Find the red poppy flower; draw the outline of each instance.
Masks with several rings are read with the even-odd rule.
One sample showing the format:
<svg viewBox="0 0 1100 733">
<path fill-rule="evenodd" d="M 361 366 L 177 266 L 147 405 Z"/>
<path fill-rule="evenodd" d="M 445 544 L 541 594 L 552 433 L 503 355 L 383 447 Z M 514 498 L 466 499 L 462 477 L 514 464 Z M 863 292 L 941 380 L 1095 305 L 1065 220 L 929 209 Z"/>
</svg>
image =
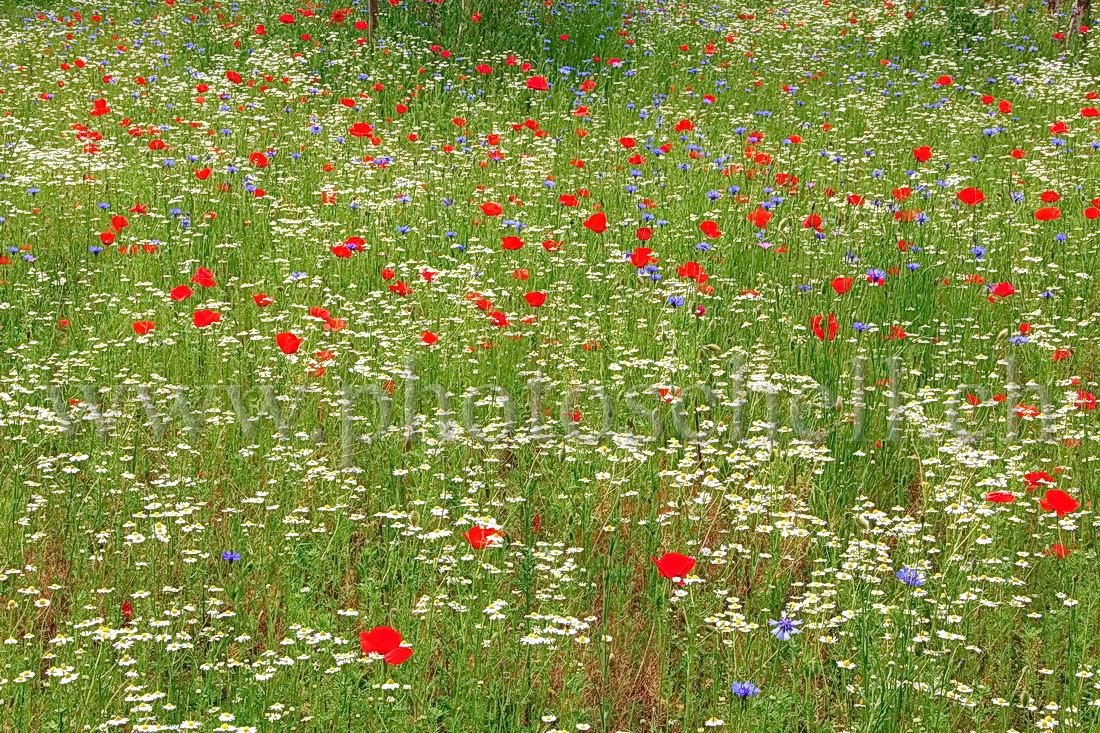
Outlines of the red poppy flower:
<svg viewBox="0 0 1100 733">
<path fill-rule="evenodd" d="M 985 496 L 986 500 L 996 503 L 1013 503 L 1016 497 L 1012 494 L 1007 492 L 992 492 Z"/>
<path fill-rule="evenodd" d="M 213 311 L 208 309 L 196 310 L 193 314 L 193 322 L 196 328 L 204 328 L 214 323 L 220 322 L 221 318 L 219 313 Z"/>
<path fill-rule="evenodd" d="M 654 261 L 656 261 L 651 256 L 652 250 L 645 247 L 638 247 L 633 250 L 630 259 L 631 263 L 637 268 L 642 268 Z"/>
<path fill-rule="evenodd" d="M 540 307 L 545 303 L 546 297 L 546 293 L 540 292 L 531 292 L 524 295 L 524 298 L 531 307 Z"/>
<path fill-rule="evenodd" d="M 1027 485 L 1027 490 L 1032 491 L 1042 485 L 1054 484 L 1057 480 L 1045 472 L 1028 472 L 1023 477 Z"/>
<path fill-rule="evenodd" d="M 923 146 L 913 150 L 913 155 L 916 160 L 922 163 L 925 162 L 931 158 L 932 154 L 931 148 L 927 146 Z"/>
<path fill-rule="evenodd" d="M 499 547 L 504 536 L 502 532 L 498 529 L 475 526 L 462 535 L 473 548 L 479 550 L 487 548 Z"/>
<path fill-rule="evenodd" d="M 1006 297 L 1016 293 L 1014 286 L 1010 283 L 1006 282 L 995 284 L 990 291 L 991 295 L 997 297 Z"/>
<path fill-rule="evenodd" d="M 718 228 L 717 223 L 711 220 L 705 220 L 699 223 L 698 227 L 703 234 L 709 238 L 718 238 L 722 233 Z"/>
<path fill-rule="evenodd" d="M 373 628 L 370 632 L 361 632 L 360 639 L 362 652 L 368 655 L 372 653 L 381 655 L 387 664 L 398 665 L 405 661 L 412 656 L 413 652 L 411 648 L 401 646 L 402 640 L 402 635 L 391 627 L 382 626 Z"/>
<path fill-rule="evenodd" d="M 526 85 L 528 89 L 544 91 L 549 90 L 549 85 L 546 78 L 542 76 L 532 76 L 527 80 Z"/>
<path fill-rule="evenodd" d="M 601 233 L 607 230 L 607 219 L 606 214 L 602 212 L 599 212 L 589 217 L 583 224 L 583 226 L 596 233 Z"/>
<path fill-rule="evenodd" d="M 679 579 L 679 584 L 684 586 L 683 578 L 692 570 L 696 563 L 695 558 L 677 553 L 666 553 L 660 558 L 651 558 L 657 567 L 661 577 L 672 579 Z"/>
<path fill-rule="evenodd" d="M 1045 207 L 1039 209 L 1034 212 L 1034 219 L 1041 221 L 1051 221 L 1059 219 L 1061 215 L 1060 210 L 1056 207 Z"/>
<path fill-rule="evenodd" d="M 265 307 L 273 303 L 274 299 L 267 295 L 263 293 L 256 293 L 252 297 L 257 306 L 261 307 Z"/>
<path fill-rule="evenodd" d="M 1097 399 L 1094 394 L 1086 391 L 1077 391 L 1076 394 L 1077 400 L 1073 403 L 1078 409 L 1087 410 L 1095 410 L 1097 406 Z"/>
<path fill-rule="evenodd" d="M 486 202 L 480 205 L 480 207 L 485 216 L 499 216 L 503 213 L 503 209 L 500 204 L 493 202 Z"/>
<path fill-rule="evenodd" d="M 351 136 L 358 137 L 370 137 L 374 129 L 372 125 L 361 122 L 357 122 L 350 127 L 348 131 Z"/>
<path fill-rule="evenodd" d="M 1059 489 L 1048 489 L 1043 497 L 1040 501 L 1040 505 L 1044 510 L 1056 512 L 1060 518 L 1075 511 L 1080 507 L 1080 503 L 1067 493 Z"/>
<path fill-rule="evenodd" d="M 1052 357 L 1052 361 L 1059 361 L 1064 360 L 1069 358 L 1072 354 L 1071 350 L 1067 349 L 1058 349 L 1053 352 Z"/>
<path fill-rule="evenodd" d="M 523 247 L 525 243 L 519 238 L 514 236 L 502 237 L 502 247 L 506 250 L 517 250 Z"/>
<path fill-rule="evenodd" d="M 982 201 L 986 198 L 983 192 L 976 188 L 971 187 L 962 190 L 957 193 L 959 200 L 970 206 L 974 206 Z"/>
<path fill-rule="evenodd" d="M 290 332 L 285 332 L 275 335 L 276 342 L 281 351 L 286 354 L 292 354 L 298 351 L 303 339 Z"/>
<path fill-rule="evenodd" d="M 756 226 L 761 228 L 765 228 L 773 215 L 772 212 L 767 211 L 762 208 L 758 208 L 747 216 L 748 220 Z"/>
<path fill-rule="evenodd" d="M 816 214 L 811 214 L 804 219 L 802 223 L 802 228 L 811 228 L 820 231 L 823 223 L 822 217 Z"/>
<path fill-rule="evenodd" d="M 838 277 L 832 280 L 831 286 L 837 294 L 844 294 L 850 291 L 853 285 L 854 278 L 850 277 Z"/>
<path fill-rule="evenodd" d="M 838 323 L 833 314 L 830 313 L 825 316 L 821 315 L 815 316 L 811 319 L 811 328 L 813 333 L 819 340 L 826 341 L 831 341 L 835 339 L 838 328 Z M 822 321 L 826 321 L 826 326 L 822 326 Z"/>
<path fill-rule="evenodd" d="M 423 331 L 421 339 L 424 344 L 431 345 L 435 344 L 439 339 L 438 335 L 430 331 Z"/>
<path fill-rule="evenodd" d="M 687 278 L 694 279 L 704 274 L 702 266 L 695 262 L 688 262 L 678 268 L 678 275 L 682 278 Z"/>
<path fill-rule="evenodd" d="M 1072 552 L 1062 544 L 1054 544 L 1047 550 L 1048 554 L 1058 559 L 1063 559 L 1069 555 Z"/>
<path fill-rule="evenodd" d="M 155 329 L 155 323 L 151 321 L 137 321 L 132 324 L 133 331 L 139 335 L 144 335 Z"/>
<path fill-rule="evenodd" d="M 946 75 L 942 75 L 937 79 L 936 84 L 940 86 L 947 86 L 952 85 L 953 81 L 952 77 Z"/>
<path fill-rule="evenodd" d="M 181 285 L 172 289 L 169 294 L 173 301 L 181 301 L 189 298 L 192 294 L 192 290 L 185 285 Z"/>
</svg>

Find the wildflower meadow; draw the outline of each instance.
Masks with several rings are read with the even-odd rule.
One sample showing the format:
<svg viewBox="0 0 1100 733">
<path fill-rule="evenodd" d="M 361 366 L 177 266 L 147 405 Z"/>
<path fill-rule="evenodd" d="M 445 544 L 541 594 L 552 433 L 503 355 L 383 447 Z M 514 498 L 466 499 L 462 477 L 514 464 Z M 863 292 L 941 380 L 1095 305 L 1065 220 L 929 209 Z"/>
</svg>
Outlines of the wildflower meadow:
<svg viewBox="0 0 1100 733">
<path fill-rule="evenodd" d="M 61 3 L 0 1 L 0 732 L 197 731 L 336 733 L 929 733 L 1100 730 L 1100 575 L 1097 552 L 1100 440 L 1100 53 L 1089 0 L 910 1 L 408 0 L 71 0 Z"/>
</svg>

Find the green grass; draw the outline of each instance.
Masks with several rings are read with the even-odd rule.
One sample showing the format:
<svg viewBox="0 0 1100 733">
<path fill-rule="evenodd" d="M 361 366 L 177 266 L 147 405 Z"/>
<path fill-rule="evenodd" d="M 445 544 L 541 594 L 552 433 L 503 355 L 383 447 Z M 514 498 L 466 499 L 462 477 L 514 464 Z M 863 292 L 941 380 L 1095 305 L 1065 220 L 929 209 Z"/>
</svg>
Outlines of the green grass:
<svg viewBox="0 0 1100 733">
<path fill-rule="evenodd" d="M 1099 220 L 1084 215 L 1100 191 L 1100 129 L 1087 110 L 1100 62 L 1089 36 L 1034 4 L 791 3 L 785 10 L 754 4 L 383 3 L 377 37 L 354 27 L 367 5 L 334 24 L 332 2 L 281 24 L 292 5 L 175 2 L 48 8 L 4 4 L 0 65 L 0 479 L 9 516 L 0 525 L 0 731 L 170 730 L 511 732 L 592 731 L 998 731 L 1099 726 L 1095 494 L 1096 390 Z M 399 630 L 414 656 L 396 666 L 360 653 L 359 634 L 379 625 Z M 697 559 L 683 586 L 660 575 L 653 559 L 670 552 Z M 1068 492 L 1081 506 L 1062 518 L 1039 504 L 1048 488 Z M 474 525 L 500 529 L 502 546 L 476 548 L 462 536 Z M 652 280 L 623 255 L 648 246 L 662 277 Z M 782 613 L 803 623 L 788 641 L 768 633 Z M 815 337 L 813 317 L 836 318 L 835 340 Z M 274 337 L 287 331 L 304 339 L 297 353 L 283 354 Z M 776 205 L 765 229 L 748 220 L 763 202 Z M 215 310 L 221 322 L 197 329 L 194 311 Z M 373 124 L 376 142 L 348 134 L 355 122 Z M 756 683 L 759 696 L 737 699 L 732 682 Z M 704 284 L 678 274 L 692 261 L 706 270 Z M 971 186 L 986 196 L 971 208 L 955 194 Z M 332 251 L 353 236 L 364 244 L 347 258 Z M 582 226 L 595 212 L 608 215 L 604 233 Z M 897 578 L 903 567 L 921 572 L 922 588 Z M 1052 205 L 1061 218 L 1042 222 L 1033 213 Z M 1013 283 L 1014 295 L 990 296 L 996 283 Z M 529 77 L 545 76 L 552 89 L 528 89 Z M 1053 481 L 1027 490 L 1033 471 Z M 117 215 L 128 224 L 103 241 Z"/>
</svg>

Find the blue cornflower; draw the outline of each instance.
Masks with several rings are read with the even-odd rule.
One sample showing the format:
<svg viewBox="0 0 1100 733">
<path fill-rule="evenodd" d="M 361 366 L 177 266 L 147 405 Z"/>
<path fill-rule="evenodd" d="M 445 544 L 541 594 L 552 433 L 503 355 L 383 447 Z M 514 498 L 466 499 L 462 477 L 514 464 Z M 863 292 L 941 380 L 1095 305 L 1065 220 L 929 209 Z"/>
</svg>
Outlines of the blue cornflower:
<svg viewBox="0 0 1100 733">
<path fill-rule="evenodd" d="M 987 249 L 982 246 L 976 246 L 971 249 L 971 251 L 976 260 L 981 260 L 985 257 L 987 253 Z"/>
<path fill-rule="evenodd" d="M 920 587 L 924 585 L 925 581 L 921 573 L 914 569 L 908 567 L 904 567 L 895 574 L 897 578 L 908 585 L 915 587 Z"/>
<path fill-rule="evenodd" d="M 732 694 L 742 699 L 759 695 L 761 691 L 759 687 L 748 681 L 742 682 L 735 682 L 731 684 Z"/>
<path fill-rule="evenodd" d="M 222 559 L 226 560 L 227 562 L 231 562 L 236 561 L 241 559 L 241 554 L 237 552 L 230 550 L 231 551 L 226 551 L 221 554 Z"/>
<path fill-rule="evenodd" d="M 1022 335 L 1017 335 L 1009 338 L 1009 342 L 1013 344 L 1020 345 L 1025 344 L 1029 342 L 1029 337 Z"/>
<path fill-rule="evenodd" d="M 853 327 L 856 331 L 861 332 L 868 330 L 870 326 L 861 322 L 854 322 Z"/>
<path fill-rule="evenodd" d="M 785 611 L 781 616 L 781 620 L 768 620 L 769 625 L 774 627 L 770 633 L 781 641 L 788 641 L 792 635 L 802 632 L 796 627 L 804 623 L 801 621 L 787 618 Z"/>
<path fill-rule="evenodd" d="M 669 296 L 667 300 L 668 304 L 675 308 L 685 305 L 685 299 L 681 296 Z"/>
</svg>

